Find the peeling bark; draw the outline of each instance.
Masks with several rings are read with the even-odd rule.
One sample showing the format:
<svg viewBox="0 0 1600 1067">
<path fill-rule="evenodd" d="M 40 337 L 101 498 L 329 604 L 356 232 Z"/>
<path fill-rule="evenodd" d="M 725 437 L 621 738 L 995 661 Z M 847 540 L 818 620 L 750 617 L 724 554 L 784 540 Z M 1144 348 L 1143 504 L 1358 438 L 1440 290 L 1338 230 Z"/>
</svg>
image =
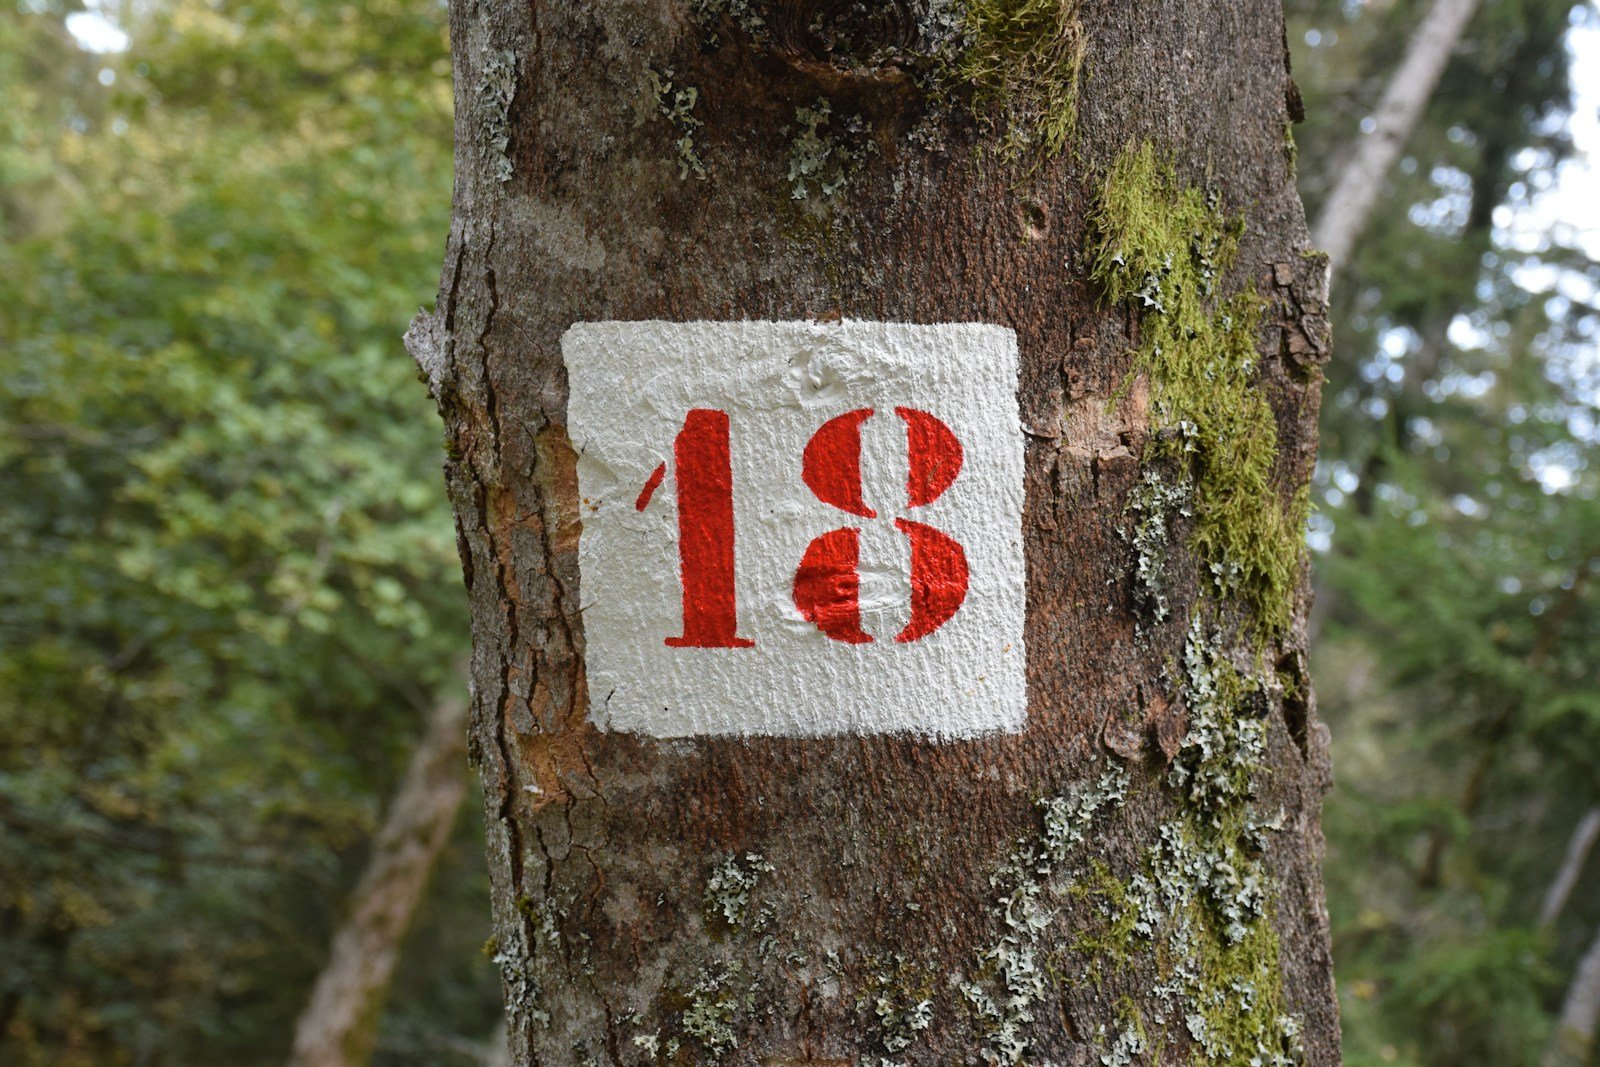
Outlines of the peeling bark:
<svg viewBox="0 0 1600 1067">
<path fill-rule="evenodd" d="M 1091 227 L 1114 159 L 1147 142 L 1221 219 L 1242 218 L 1236 255 L 1206 291 L 1248 302 L 1256 352 L 1239 378 L 1266 400 L 1274 441 L 1269 492 L 1287 513 L 1312 471 L 1321 364 L 1326 358 L 1325 261 L 1312 256 L 1284 145 L 1287 89 L 1280 6 L 1270 0 L 1063 4 L 1069 20 L 1037 19 L 1044 45 L 1008 41 L 984 51 L 1023 88 L 1009 98 L 941 60 L 968 5 L 895 6 L 852 24 L 853 5 L 481 0 L 452 6 L 457 116 L 457 195 L 437 311 L 421 315 L 407 338 L 446 422 L 447 474 L 474 623 L 471 753 L 484 780 L 498 960 L 515 1064 L 1245 1063 L 1244 1045 L 1272 1032 L 1268 1062 L 1338 1062 L 1318 819 L 1329 776 L 1327 743 L 1304 672 L 1305 573 L 1294 583 L 1285 626 L 1265 637 L 1186 542 L 1193 525 L 1179 507 L 1145 524 L 1148 537 L 1166 538 L 1160 618 L 1142 608 L 1131 499 L 1146 476 L 1183 484 L 1187 475 L 1148 399 L 1165 387 L 1132 374 L 1149 312 L 1090 276 Z M 567 386 L 558 339 L 574 321 L 837 318 L 899 322 L 988 322 L 1015 329 L 1022 357 L 1029 718 L 1025 732 L 938 745 L 912 736 L 653 739 L 595 730 L 587 713 L 575 458 L 565 430 Z M 1066 151 L 1051 157 L 1019 109 L 1061 99 L 1067 76 L 1076 123 Z M 1250 746 L 1250 770 L 1221 787 L 1202 783 L 1207 724 Z M 982 0 L 986 9 L 1033 9 L 1038 0 Z M 1161 932 L 1139 932 L 1141 905 Z"/>
</svg>

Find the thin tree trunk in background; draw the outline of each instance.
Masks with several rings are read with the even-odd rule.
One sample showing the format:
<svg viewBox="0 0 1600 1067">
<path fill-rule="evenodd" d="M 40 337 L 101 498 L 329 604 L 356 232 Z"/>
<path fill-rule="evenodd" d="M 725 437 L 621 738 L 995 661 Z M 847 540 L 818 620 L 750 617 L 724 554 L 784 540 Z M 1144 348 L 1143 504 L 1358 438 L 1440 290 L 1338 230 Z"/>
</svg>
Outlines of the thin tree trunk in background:
<svg viewBox="0 0 1600 1067">
<path fill-rule="evenodd" d="M 1594 1050 L 1597 1025 L 1600 1021 L 1600 928 L 1581 960 L 1564 998 L 1556 1029 L 1541 1059 L 1541 1067 L 1586 1067 Z"/>
<path fill-rule="evenodd" d="M 1326 342 L 1325 261 L 1311 254 L 1285 146 L 1288 83 L 1277 0 L 837 5 L 814 0 L 485 0 L 451 5 L 457 111 L 455 210 L 436 312 L 419 315 L 407 339 L 439 406 L 473 628 L 471 753 L 484 781 L 494 925 L 514 1064 L 780 1065 L 1177 1062 L 1337 1064 L 1338 1025 L 1319 866 L 1328 750 L 1305 673 L 1303 519 Z M 1016 343 L 1015 420 L 971 429 L 967 453 L 870 488 L 935 510 L 933 482 L 976 493 L 997 440 L 1015 440 L 1017 518 L 967 542 L 972 593 L 947 635 L 1014 594 L 1024 640 L 1010 645 L 1026 717 L 1003 729 L 956 734 L 783 718 L 835 671 L 932 649 L 930 671 L 974 653 L 909 624 L 895 640 L 807 597 L 830 583 L 861 617 L 880 592 L 795 557 L 762 565 L 767 599 L 745 597 L 754 534 L 814 503 L 739 504 L 762 414 L 856 419 L 856 439 L 755 471 L 834 506 L 813 544 L 864 530 L 885 520 L 860 501 L 873 455 L 858 424 L 886 362 L 837 356 L 848 338 L 880 327 L 889 336 L 924 336 L 899 324 L 982 324 Z M 653 729 L 648 715 L 620 729 L 602 657 L 684 655 L 710 681 L 751 669 L 774 635 L 811 643 L 748 703 L 689 708 L 718 729 Z M 789 356 L 791 394 L 739 422 L 713 386 L 679 387 L 720 337 L 765 338 L 775 323 L 813 341 Z M 660 530 L 659 556 L 629 572 L 641 594 L 607 600 L 594 563 L 633 530 Z M 620 438 L 579 454 L 585 421 L 606 408 L 668 413 L 677 433 Z M 631 363 L 598 381 L 567 365 L 562 339 L 608 337 Z M 991 542 L 1019 544 L 1025 566 L 1005 589 L 981 568 Z M 946 557 L 940 579 L 909 587 L 913 621 L 969 571 Z M 644 608 L 653 581 L 683 597 L 682 629 L 658 627 Z M 899 449 L 934 448 L 934 405 L 904 412 Z M 978 716 L 994 711 L 982 678 L 936 695 Z M 814 478 L 813 459 L 852 467 L 854 477 Z M 866 696 L 828 712 L 870 718 L 877 705 Z M 905 367 L 945 357 L 906 340 Z M 596 496 L 581 479 L 613 476 L 623 489 Z M 629 633 L 600 626 L 637 608 Z M 785 729 L 741 728 L 763 714 Z"/>
<path fill-rule="evenodd" d="M 1539 922 L 1541 927 L 1550 927 L 1559 916 L 1579 878 L 1590 851 L 1600 831 L 1600 808 L 1591 808 L 1584 815 L 1570 838 L 1560 868 L 1543 901 Z"/>
<path fill-rule="evenodd" d="M 451 694 L 437 703 L 416 746 L 373 845 L 371 858 L 351 897 L 346 918 L 333 940 L 329 959 L 315 984 L 309 1001 L 297 1022 L 289 1067 L 353 1067 L 367 1063 L 375 1043 L 382 1006 L 399 957 L 403 937 L 422 898 L 435 863 L 448 840 L 467 788 L 465 773 L 467 705 L 463 695 Z"/>
<path fill-rule="evenodd" d="M 1453 51 L 1479 5 L 1480 0 L 1436 0 L 1411 37 L 1405 56 L 1388 84 L 1372 117 L 1374 128 L 1357 139 L 1350 160 L 1341 171 L 1312 229 L 1312 243 L 1327 254 L 1335 273 L 1345 265 L 1366 226 L 1388 174 L 1412 134 Z"/>
<path fill-rule="evenodd" d="M 1558 1023 L 1541 1060 L 1541 1067 L 1585 1067 L 1594 1048 L 1597 1023 L 1600 1018 L 1600 929 L 1597 929 L 1593 942 L 1580 960 L 1563 1001 Z M 1557 876 L 1546 895 L 1540 915 L 1540 926 L 1546 928 L 1552 926 L 1569 899 L 1600 830 L 1600 808 L 1592 808 L 1583 816 L 1570 839 Z"/>
</svg>

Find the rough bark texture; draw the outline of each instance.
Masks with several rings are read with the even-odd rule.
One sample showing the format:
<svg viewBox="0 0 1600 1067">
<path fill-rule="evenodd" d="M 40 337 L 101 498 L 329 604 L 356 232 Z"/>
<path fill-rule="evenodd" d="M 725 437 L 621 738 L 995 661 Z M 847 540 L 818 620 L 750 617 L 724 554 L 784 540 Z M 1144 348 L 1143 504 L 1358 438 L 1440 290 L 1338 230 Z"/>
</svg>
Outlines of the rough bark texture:
<svg viewBox="0 0 1600 1067">
<path fill-rule="evenodd" d="M 1313 464 L 1327 264 L 1306 252 L 1306 226 L 1289 170 L 1283 16 L 1276 0 L 1004 2 L 983 9 L 1063 16 L 1040 47 L 1082 62 L 1082 84 L 1006 91 L 931 63 L 854 64 L 820 44 L 815 28 L 849 24 L 852 4 L 680 4 L 659 0 L 460 2 L 452 10 L 458 123 L 456 205 L 437 313 L 420 315 L 407 339 L 447 422 L 447 467 L 474 624 L 472 753 L 485 783 L 496 934 L 515 1063 L 733 1063 L 737 1064 L 1338 1062 L 1337 1026 L 1320 871 L 1319 805 L 1329 780 L 1327 745 L 1303 672 L 1304 567 L 1254 600 L 1214 578 L 1230 561 L 1188 543 L 1224 506 L 1155 508 L 1152 487 L 1181 502 L 1230 472 L 1186 473 L 1185 429 L 1165 424 L 1160 367 L 1138 353 L 1157 325 L 1149 300 L 1121 299 L 1108 179 L 1121 159 L 1125 182 L 1152 175 L 1127 150 L 1146 145 L 1177 177 L 1142 190 L 1156 219 L 1170 219 L 1183 189 L 1191 211 L 1242 220 L 1237 258 L 1214 280 L 1204 233 L 1184 234 L 1170 254 L 1256 310 L 1208 319 L 1246 340 L 1248 396 L 1267 398 L 1271 507 L 1290 515 Z M 576 490 L 559 337 L 573 321 L 837 318 L 1005 324 L 1019 335 L 1026 472 L 1029 721 L 1025 733 L 940 745 L 904 736 L 661 740 L 598 732 L 587 723 Z M 815 157 L 796 112 L 828 100 L 841 188 L 794 199 L 796 162 Z M 1016 148 L 1003 112 L 1076 103 L 1064 152 Z M 869 5 L 851 40 L 918 50 L 918 9 Z M 1212 740 L 1250 766 L 1202 784 Z M 935 7 L 972 27 L 979 5 Z M 999 66 L 1030 63 L 1030 53 L 1000 50 Z M 1257 731 L 1253 757 L 1240 756 L 1239 731 Z"/>
<path fill-rule="evenodd" d="M 373 853 L 352 895 L 348 915 L 334 937 L 329 959 L 313 988 L 311 998 L 297 1022 L 289 1064 L 293 1067 L 350 1067 L 367 1063 L 374 1047 L 382 1005 L 399 958 L 402 941 L 460 809 L 467 788 L 464 766 L 467 703 L 454 693 L 437 705 L 413 753 L 373 846 Z"/>
<path fill-rule="evenodd" d="M 1452 53 L 1480 4 L 1480 0 L 1436 0 L 1413 34 L 1402 62 L 1390 80 L 1372 117 L 1373 128 L 1363 133 L 1324 204 L 1313 231 L 1314 243 L 1327 254 L 1335 271 L 1345 264 L 1361 235 L 1382 190 L 1385 179 L 1416 126 Z"/>
</svg>

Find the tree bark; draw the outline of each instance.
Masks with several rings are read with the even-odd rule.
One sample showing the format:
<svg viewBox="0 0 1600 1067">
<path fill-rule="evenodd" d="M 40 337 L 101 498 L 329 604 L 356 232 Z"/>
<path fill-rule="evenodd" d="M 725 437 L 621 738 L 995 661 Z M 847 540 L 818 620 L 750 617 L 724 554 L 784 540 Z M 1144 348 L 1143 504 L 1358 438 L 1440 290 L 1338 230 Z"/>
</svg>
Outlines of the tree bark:
<svg viewBox="0 0 1600 1067">
<path fill-rule="evenodd" d="M 355 1067 L 369 1062 L 377 1037 L 377 1025 L 406 931 L 425 890 L 434 865 L 448 840 L 467 789 L 463 765 L 466 751 L 467 703 L 454 693 L 437 703 L 412 755 L 373 846 L 372 856 L 352 895 L 347 917 L 334 937 L 329 959 L 313 988 L 309 1002 L 298 1019 L 289 1064 L 293 1067 Z"/>
<path fill-rule="evenodd" d="M 504 976 L 512 1061 L 521 1064 L 1338 1063 L 1338 1035 L 1320 871 L 1319 807 L 1329 779 L 1327 744 L 1304 672 L 1305 568 L 1297 503 L 1313 465 L 1320 365 L 1327 355 L 1324 260 L 1312 254 L 1289 168 L 1282 12 L 1273 0 L 1217 0 L 1180 4 L 980 0 L 958 5 L 486 0 L 451 7 L 457 103 L 457 191 L 437 312 L 419 315 L 407 339 L 447 425 L 447 472 L 474 624 L 471 754 L 484 779 L 497 960 Z M 1023 729 L 951 741 L 909 732 L 659 738 L 604 728 L 588 687 L 581 507 L 561 339 L 572 324 L 641 320 L 996 324 L 1014 331 L 1020 356 L 1027 716 Z M 645 367 L 614 383 L 619 402 L 653 380 Z"/>
<path fill-rule="evenodd" d="M 1410 40 L 1404 58 L 1389 81 L 1372 117 L 1374 128 L 1363 133 L 1323 205 L 1313 229 L 1313 243 L 1327 254 L 1335 272 L 1345 265 L 1366 226 L 1388 174 L 1412 134 L 1452 53 L 1479 5 L 1480 0 L 1435 0 Z"/>
</svg>

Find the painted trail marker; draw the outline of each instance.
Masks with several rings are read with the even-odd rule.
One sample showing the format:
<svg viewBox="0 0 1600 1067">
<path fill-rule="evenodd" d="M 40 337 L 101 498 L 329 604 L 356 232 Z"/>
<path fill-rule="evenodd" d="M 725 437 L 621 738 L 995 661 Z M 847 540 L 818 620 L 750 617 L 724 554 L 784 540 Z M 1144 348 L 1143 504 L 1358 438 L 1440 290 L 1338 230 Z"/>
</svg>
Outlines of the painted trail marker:
<svg viewBox="0 0 1600 1067">
<path fill-rule="evenodd" d="M 983 324 L 924 325 L 847 322 L 615 322 L 575 324 L 561 340 L 570 383 L 568 431 L 579 454 L 581 591 L 591 720 L 604 729 L 667 737 L 702 735 L 806 736 L 906 732 L 947 739 L 1022 729 L 1026 715 L 1022 510 L 1023 444 L 1017 406 L 1017 346 L 1012 330 Z"/>
</svg>

